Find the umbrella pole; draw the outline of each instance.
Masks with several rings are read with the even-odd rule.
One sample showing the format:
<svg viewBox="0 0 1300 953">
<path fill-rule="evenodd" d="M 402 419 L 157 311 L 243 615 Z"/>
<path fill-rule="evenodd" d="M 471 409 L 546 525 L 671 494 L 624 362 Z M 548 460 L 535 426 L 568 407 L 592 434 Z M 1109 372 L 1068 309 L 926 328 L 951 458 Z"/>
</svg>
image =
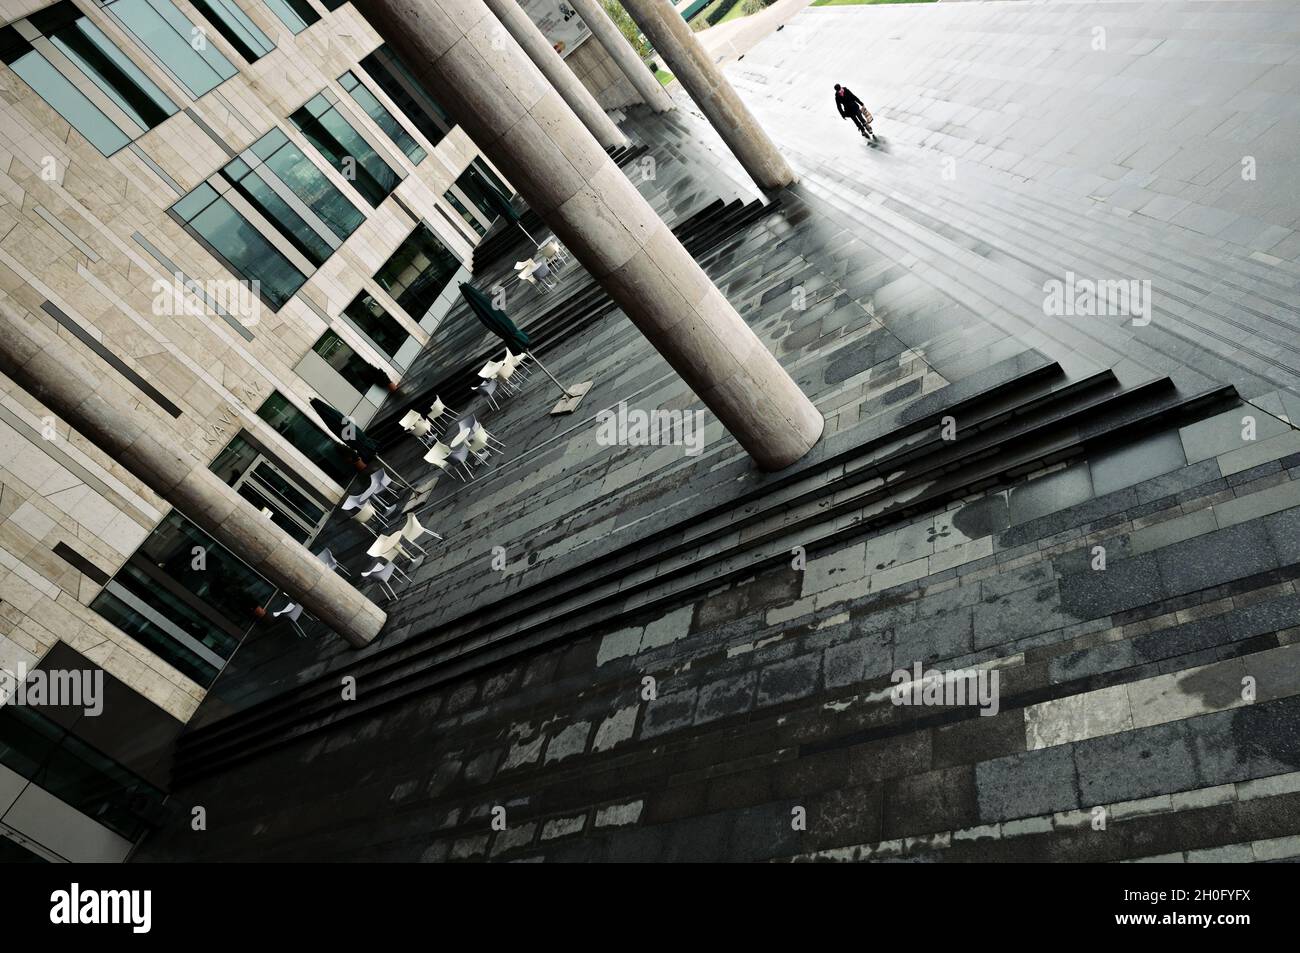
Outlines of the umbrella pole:
<svg viewBox="0 0 1300 953">
<path fill-rule="evenodd" d="M 573 413 L 592 386 L 592 381 L 586 381 L 577 385 L 571 389 L 560 383 L 541 361 L 529 351 L 525 351 L 529 358 L 536 362 L 549 379 L 559 388 L 565 397 L 553 407 L 550 413 L 556 415 Z"/>
<path fill-rule="evenodd" d="M 409 489 L 415 490 L 415 486 L 401 474 L 392 467 L 376 453 L 375 458 L 383 466 L 386 471 L 395 476 Z"/>
<path fill-rule="evenodd" d="M 540 245 L 523 226 L 521 222 L 516 221 L 516 224 L 532 244 L 536 247 L 540 247 Z"/>
<path fill-rule="evenodd" d="M 570 393 L 568 389 L 555 378 L 542 362 L 533 355 L 531 351 L 524 351 L 538 366 L 555 385 L 560 388 L 565 397 L 571 399 L 582 395 Z"/>
</svg>

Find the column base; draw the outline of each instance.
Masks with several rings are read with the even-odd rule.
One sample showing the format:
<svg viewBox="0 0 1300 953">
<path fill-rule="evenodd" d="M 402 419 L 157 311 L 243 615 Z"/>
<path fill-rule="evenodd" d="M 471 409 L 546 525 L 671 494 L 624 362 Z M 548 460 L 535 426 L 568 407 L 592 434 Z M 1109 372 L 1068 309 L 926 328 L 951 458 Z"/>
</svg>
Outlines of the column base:
<svg viewBox="0 0 1300 953">
<path fill-rule="evenodd" d="M 567 391 L 571 396 L 557 402 L 550 412 L 550 415 L 564 415 L 573 413 L 593 386 L 593 381 L 586 381 L 581 383 L 567 387 Z"/>
</svg>

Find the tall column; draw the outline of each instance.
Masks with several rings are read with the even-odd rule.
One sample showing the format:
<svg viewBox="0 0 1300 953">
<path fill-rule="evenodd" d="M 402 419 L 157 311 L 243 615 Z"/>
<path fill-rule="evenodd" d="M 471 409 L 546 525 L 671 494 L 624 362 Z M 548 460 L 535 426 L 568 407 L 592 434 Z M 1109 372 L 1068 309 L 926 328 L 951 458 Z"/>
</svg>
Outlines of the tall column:
<svg viewBox="0 0 1300 953">
<path fill-rule="evenodd" d="M 0 370 L 223 545 L 356 648 L 371 643 L 386 620 L 386 613 L 320 562 L 307 549 L 257 511 L 189 452 L 175 435 L 161 432 L 159 422 L 134 407 L 124 388 L 94 371 L 67 342 L 8 302 L 0 301 Z"/>
<path fill-rule="evenodd" d="M 794 172 L 703 47 L 681 15 L 668 0 L 621 0 L 624 7 L 647 37 L 666 66 L 680 82 L 753 180 L 763 189 L 781 188 L 797 180 Z"/>
<path fill-rule="evenodd" d="M 484 0 L 492 12 L 534 63 L 542 72 L 603 148 L 610 149 L 627 145 L 627 139 L 596 101 L 594 97 L 568 66 L 516 0 Z"/>
<path fill-rule="evenodd" d="M 764 469 L 777 470 L 796 461 L 817 442 L 825 420 L 618 167 L 589 134 L 515 43 L 494 44 L 495 22 L 483 0 L 358 0 L 359 9 L 409 66 L 438 93 L 444 106 L 662 355 Z"/>
<path fill-rule="evenodd" d="M 656 76 L 652 73 L 602 7 L 600 0 L 570 0 L 571 5 L 590 29 L 595 39 L 603 46 L 620 69 L 627 77 L 643 101 L 655 112 L 665 112 L 673 109 L 673 103 Z"/>
</svg>

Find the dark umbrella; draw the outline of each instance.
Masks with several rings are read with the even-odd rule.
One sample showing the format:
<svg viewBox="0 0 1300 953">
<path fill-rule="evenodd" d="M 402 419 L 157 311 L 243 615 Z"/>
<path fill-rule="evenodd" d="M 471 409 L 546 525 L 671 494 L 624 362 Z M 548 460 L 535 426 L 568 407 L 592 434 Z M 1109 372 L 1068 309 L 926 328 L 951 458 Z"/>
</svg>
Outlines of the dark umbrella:
<svg viewBox="0 0 1300 953">
<path fill-rule="evenodd" d="M 527 231 L 522 225 L 520 217 L 507 197 L 492 185 L 486 182 L 480 182 L 479 184 L 490 204 L 502 215 L 506 217 L 508 221 L 516 224 L 534 246 L 540 245 Z"/>
<path fill-rule="evenodd" d="M 331 433 L 356 454 L 365 463 L 375 459 L 382 464 L 402 482 L 410 486 L 408 481 L 379 457 L 379 446 L 354 419 L 342 413 L 319 397 L 312 397 L 309 402 Z"/>
<path fill-rule="evenodd" d="M 516 326 L 504 312 L 494 306 L 488 296 L 470 284 L 461 282 L 459 288 L 471 310 L 482 324 L 490 331 L 505 342 L 507 346 L 522 351 L 535 361 L 547 376 L 564 394 L 567 399 L 579 396 L 572 393 L 552 375 L 546 367 L 529 351 L 530 339 L 527 334 Z"/>
<path fill-rule="evenodd" d="M 379 446 L 353 419 L 343 414 L 320 398 L 314 397 L 309 400 L 311 405 L 331 433 L 364 460 L 378 456 Z"/>
<path fill-rule="evenodd" d="M 504 312 L 493 306 L 489 297 L 478 289 L 467 283 L 462 282 L 458 285 L 461 293 L 480 322 L 490 331 L 517 350 L 526 350 L 530 345 L 530 340 L 527 334 L 518 328 Z"/>
</svg>

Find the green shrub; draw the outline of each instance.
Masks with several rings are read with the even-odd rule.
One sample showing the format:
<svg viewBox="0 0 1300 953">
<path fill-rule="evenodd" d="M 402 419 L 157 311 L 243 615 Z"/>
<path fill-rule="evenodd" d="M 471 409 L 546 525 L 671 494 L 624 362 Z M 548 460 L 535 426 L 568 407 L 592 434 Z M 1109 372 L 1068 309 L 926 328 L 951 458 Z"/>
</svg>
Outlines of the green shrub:
<svg viewBox="0 0 1300 953">
<path fill-rule="evenodd" d="M 738 0 L 723 0 L 705 16 L 710 26 L 718 23 L 734 7 Z"/>
<path fill-rule="evenodd" d="M 609 16 L 643 60 L 652 54 L 652 48 L 643 36 L 633 20 L 617 0 L 602 0 L 602 5 Z"/>
</svg>

